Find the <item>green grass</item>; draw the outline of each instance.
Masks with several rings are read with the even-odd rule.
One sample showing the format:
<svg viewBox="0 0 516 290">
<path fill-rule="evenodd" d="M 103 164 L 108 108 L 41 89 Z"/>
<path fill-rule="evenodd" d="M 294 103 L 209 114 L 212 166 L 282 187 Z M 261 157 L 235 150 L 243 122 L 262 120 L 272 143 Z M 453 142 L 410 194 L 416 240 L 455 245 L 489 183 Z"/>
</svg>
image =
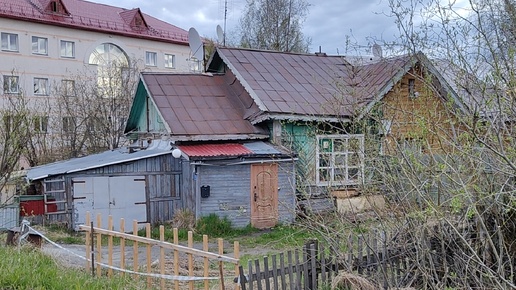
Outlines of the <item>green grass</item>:
<svg viewBox="0 0 516 290">
<path fill-rule="evenodd" d="M 51 258 L 45 255 L 38 250 L 28 247 L 23 247 L 19 249 L 16 247 L 0 247 L 0 278 L 0 289 L 95 289 L 141 289 L 142 285 L 129 278 L 125 279 L 119 276 L 115 276 L 111 278 L 104 277 L 94 278 L 89 273 L 76 269 L 64 268 L 60 266 Z"/>
</svg>

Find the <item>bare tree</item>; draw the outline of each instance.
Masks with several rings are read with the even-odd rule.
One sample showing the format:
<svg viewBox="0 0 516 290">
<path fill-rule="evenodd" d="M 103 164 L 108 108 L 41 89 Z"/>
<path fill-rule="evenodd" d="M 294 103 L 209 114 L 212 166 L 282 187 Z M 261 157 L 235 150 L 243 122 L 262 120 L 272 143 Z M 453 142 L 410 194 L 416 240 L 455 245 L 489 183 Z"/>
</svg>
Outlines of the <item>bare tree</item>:
<svg viewBox="0 0 516 290">
<path fill-rule="evenodd" d="M 275 1 L 267 0 L 260 0 L 258 1 L 248 0 L 238 29 L 241 36 L 240 46 L 247 48 L 263 49 L 290 52 L 308 52 L 308 48 L 310 44 L 310 39 L 305 37 L 301 31 L 303 22 L 308 12 L 309 4 L 303 0 L 279 0 Z"/>
</svg>

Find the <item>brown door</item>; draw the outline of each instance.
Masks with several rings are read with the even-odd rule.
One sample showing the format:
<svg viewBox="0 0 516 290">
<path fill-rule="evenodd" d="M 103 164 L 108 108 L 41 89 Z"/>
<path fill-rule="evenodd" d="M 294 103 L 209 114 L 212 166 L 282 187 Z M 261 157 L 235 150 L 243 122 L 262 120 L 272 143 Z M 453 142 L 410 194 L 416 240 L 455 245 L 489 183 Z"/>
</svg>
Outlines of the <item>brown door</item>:
<svg viewBox="0 0 516 290">
<path fill-rule="evenodd" d="M 278 218 L 278 168 L 277 164 L 264 164 L 255 164 L 251 165 L 251 225 L 260 229 L 273 227 L 277 224 Z"/>
</svg>

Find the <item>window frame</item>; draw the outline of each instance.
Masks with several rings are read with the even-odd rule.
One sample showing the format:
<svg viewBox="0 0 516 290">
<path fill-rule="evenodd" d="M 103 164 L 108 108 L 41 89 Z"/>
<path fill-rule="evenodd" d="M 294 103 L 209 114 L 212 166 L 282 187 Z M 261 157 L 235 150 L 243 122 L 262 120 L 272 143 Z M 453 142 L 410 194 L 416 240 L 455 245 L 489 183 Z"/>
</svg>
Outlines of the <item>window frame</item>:
<svg viewBox="0 0 516 290">
<path fill-rule="evenodd" d="M 63 96 L 68 97 L 75 97 L 76 95 L 75 80 L 64 79 L 60 81 L 62 82 L 61 83 Z M 71 83 L 71 87 L 70 85 Z M 71 90 L 71 94 L 70 92 Z"/>
<path fill-rule="evenodd" d="M 33 123 L 34 129 L 36 133 L 47 133 L 48 131 L 48 125 L 49 117 L 45 115 L 38 115 L 33 117 Z"/>
<path fill-rule="evenodd" d="M 157 52 L 147 51 L 145 53 L 145 65 L 148 66 L 153 67 L 157 67 Z M 150 58 L 148 57 L 152 56 L 153 63 L 151 63 Z"/>
<path fill-rule="evenodd" d="M 74 41 L 64 40 L 60 40 L 60 57 L 63 58 L 74 59 L 75 57 L 75 43 Z M 65 45 L 67 44 L 71 44 L 71 55 L 68 55 L 68 46 Z M 64 54 L 63 52 L 64 50 Z M 66 46 L 63 46 L 64 45 Z"/>
<path fill-rule="evenodd" d="M 74 121 L 75 123 L 75 117 L 71 116 L 66 116 L 62 117 L 62 132 L 65 133 L 73 133 L 75 128 Z"/>
<path fill-rule="evenodd" d="M 0 34 L 1 48 L 2 51 L 17 52 L 19 52 L 19 38 L 18 34 L 14 33 L 5 32 L 1 32 Z M 14 45 L 10 42 L 12 42 L 11 37 L 13 37 L 13 35 L 16 43 Z M 4 36 L 7 38 L 5 38 L 6 42 L 4 46 Z"/>
<path fill-rule="evenodd" d="M 316 186 L 333 186 L 356 185 L 360 183 L 363 179 L 364 169 L 364 152 L 365 148 L 364 141 L 364 134 L 335 134 L 331 135 L 316 135 Z M 357 140 L 358 144 L 358 152 L 354 150 L 350 150 L 350 140 Z M 344 151 L 334 149 L 337 147 L 334 140 L 338 140 L 345 146 Z M 357 164 L 350 164 L 354 155 L 356 155 L 358 162 Z M 330 142 L 327 147 L 321 148 L 323 140 Z M 323 180 L 324 174 L 321 173 L 325 170 L 329 175 L 327 180 Z M 344 175 L 343 178 L 337 178 L 337 176 L 341 176 Z M 323 155 L 327 157 L 327 159 L 323 159 Z M 351 170 L 356 171 L 354 175 Z M 323 162 L 328 162 L 326 163 L 323 167 Z"/>
<path fill-rule="evenodd" d="M 48 96 L 49 94 L 49 82 L 48 78 L 46 78 L 34 77 L 33 81 L 34 89 L 34 95 L 41 96 Z M 36 88 L 37 86 L 39 91 L 41 87 L 45 88 L 43 92 L 36 92 Z M 44 83 L 42 87 L 39 82 L 43 81 Z M 37 81 L 39 81 L 38 83 L 37 85 Z"/>
<path fill-rule="evenodd" d="M 174 69 L 176 68 L 176 58 L 174 54 L 165 53 L 164 56 L 164 58 L 165 68 Z"/>
<path fill-rule="evenodd" d="M 3 88 L 4 94 L 19 94 L 20 92 L 19 76 L 9 75 L 3 75 Z M 14 91 L 11 90 L 12 87 L 11 80 L 15 80 L 14 79 L 16 80 L 16 90 Z"/>
<path fill-rule="evenodd" d="M 48 38 L 36 36 L 32 36 L 31 39 L 31 46 L 32 54 L 39 55 L 48 55 Z M 40 46 L 40 41 L 43 40 L 44 40 L 44 45 L 43 52 Z M 35 46 L 36 44 L 36 48 Z"/>
</svg>

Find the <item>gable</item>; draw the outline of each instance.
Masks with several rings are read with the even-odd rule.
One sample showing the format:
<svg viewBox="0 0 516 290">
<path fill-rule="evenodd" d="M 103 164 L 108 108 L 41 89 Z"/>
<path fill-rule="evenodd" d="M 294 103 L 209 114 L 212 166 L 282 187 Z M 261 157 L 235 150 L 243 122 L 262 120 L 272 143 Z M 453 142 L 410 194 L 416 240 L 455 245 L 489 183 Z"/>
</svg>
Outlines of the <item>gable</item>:
<svg viewBox="0 0 516 290">
<path fill-rule="evenodd" d="M 127 24 L 132 28 L 136 30 L 147 29 L 148 29 L 148 26 L 144 18 L 144 17 L 139 8 L 134 8 L 136 9 L 126 10 L 119 13 L 121 17 L 125 22 Z"/>
<path fill-rule="evenodd" d="M 228 88 L 223 76 L 215 76 L 203 74 L 179 74 L 143 73 L 135 96 L 128 121 L 124 133 L 152 133 L 167 134 L 174 140 L 182 141 L 203 140 L 225 140 L 264 139 L 268 138 L 268 132 L 264 129 L 253 125 L 246 119 L 246 115 L 249 110 L 249 104 L 242 101 L 232 88 Z"/>
</svg>

